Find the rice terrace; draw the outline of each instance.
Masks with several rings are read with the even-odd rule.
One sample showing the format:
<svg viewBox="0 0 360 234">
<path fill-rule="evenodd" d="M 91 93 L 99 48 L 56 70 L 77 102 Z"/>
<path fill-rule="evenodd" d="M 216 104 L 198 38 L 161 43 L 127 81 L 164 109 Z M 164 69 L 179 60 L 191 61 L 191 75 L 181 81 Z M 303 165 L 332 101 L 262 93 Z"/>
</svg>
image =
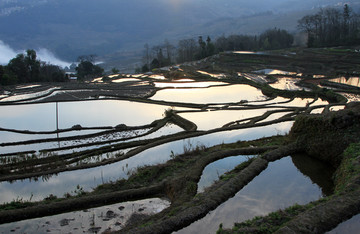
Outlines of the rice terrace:
<svg viewBox="0 0 360 234">
<path fill-rule="evenodd" d="M 102 233 L 118 232 L 123 233 L 248 233 L 321 233 L 339 228 L 354 216 L 353 224 L 359 228 L 360 198 L 359 130 L 360 120 L 360 81 L 360 55 L 353 49 L 290 49 L 259 53 L 242 51 L 221 53 L 201 60 L 160 69 L 156 74 L 143 74 L 133 75 L 121 74 L 99 78 L 87 83 L 57 83 L 4 86 L 0 96 L 1 123 L 0 164 L 0 191 L 1 195 L 0 218 L 2 232 L 61 233 L 83 232 Z"/>
</svg>

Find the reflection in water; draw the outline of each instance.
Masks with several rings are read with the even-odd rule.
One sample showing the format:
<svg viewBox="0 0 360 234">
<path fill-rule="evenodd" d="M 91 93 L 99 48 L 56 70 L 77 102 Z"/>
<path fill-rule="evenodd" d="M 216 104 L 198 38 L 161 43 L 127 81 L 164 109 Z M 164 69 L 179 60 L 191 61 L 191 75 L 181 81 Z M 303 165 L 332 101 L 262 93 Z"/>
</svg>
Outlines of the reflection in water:
<svg viewBox="0 0 360 234">
<path fill-rule="evenodd" d="M 19 233 L 102 233 L 106 231 L 118 231 L 122 229 L 133 213 L 148 215 L 152 215 L 160 212 L 170 206 L 170 202 L 159 198 L 155 198 L 153 199 L 148 199 L 131 202 L 126 202 L 90 209 L 89 209 L 40 218 L 0 225 L 1 233 L 12 233 L 10 232 Z"/>
<path fill-rule="evenodd" d="M 161 119 L 164 112 L 167 107 L 163 106 L 135 102 L 112 100 L 96 100 L 98 101 L 75 102 L 63 103 L 59 104 L 59 110 L 60 128 L 68 128 L 78 124 L 82 126 L 115 126 L 119 124 L 125 124 L 129 126 L 136 126 L 148 124 L 157 119 Z"/>
<path fill-rule="evenodd" d="M 310 114 L 321 114 L 324 110 L 324 108 L 317 108 L 319 109 L 315 109 L 310 112 Z"/>
<path fill-rule="evenodd" d="M 110 165 L 82 170 L 64 172 L 53 176 L 46 181 L 31 181 L 27 180 L 19 181 L 14 181 L 13 183 L 3 182 L 0 183 L 0 203 L 9 202 L 18 197 L 28 201 L 32 196 L 32 200 L 41 200 L 50 194 L 62 197 L 67 192 L 72 191 L 78 184 L 86 191 L 90 191 L 91 189 L 104 182 L 115 181 L 123 178 L 127 178 L 130 173 L 135 171 L 137 167 L 147 165 L 153 165 L 166 162 L 170 159 L 171 151 L 175 154 L 182 154 L 187 140 L 181 140 L 173 142 L 167 143 L 144 151 L 128 159 Z M 277 124 L 261 127 L 216 133 L 189 139 L 194 146 L 200 144 L 208 147 L 223 143 L 230 143 L 238 141 L 245 141 L 257 139 L 263 137 L 267 137 L 279 134 L 284 134 L 288 132 L 294 122 L 289 121 Z"/>
<path fill-rule="evenodd" d="M 115 126 L 119 124 L 125 124 L 129 126 L 136 126 L 148 124 L 157 119 L 161 119 L 164 112 L 168 107 L 159 105 L 126 101 L 112 100 L 97 100 L 93 101 L 67 102 L 58 104 L 59 116 L 59 129 L 70 128 L 75 125 L 79 124 L 84 127 L 103 126 Z M 19 105 L 11 106 L 0 106 L 0 110 L 1 114 L 0 119 L 1 127 L 16 129 L 38 131 L 51 131 L 56 129 L 56 112 L 55 103 L 48 103 L 44 104 Z"/>
<path fill-rule="evenodd" d="M 221 127 L 230 122 L 258 116 L 260 116 L 270 109 L 253 109 L 251 110 L 221 110 L 217 111 L 199 112 L 181 113 L 179 115 L 193 122 L 197 125 L 199 130 L 208 130 Z"/>
<path fill-rule="evenodd" d="M 15 89 L 27 89 L 36 87 L 40 87 L 42 85 L 20 85 L 15 87 L 17 88 Z"/>
<path fill-rule="evenodd" d="M 339 93 L 342 95 L 349 100 L 347 101 L 349 102 L 356 101 L 360 101 L 360 96 L 359 94 L 345 93 Z"/>
<path fill-rule="evenodd" d="M 53 91 L 59 89 L 59 87 L 54 87 L 47 90 L 33 93 L 29 94 L 22 94 L 10 96 L 6 98 L 2 99 L 1 98 L 1 102 L 10 101 L 17 101 L 25 99 L 34 98 L 49 94 Z"/>
<path fill-rule="evenodd" d="M 149 78 L 162 80 L 166 80 L 166 78 L 162 75 L 150 75 Z"/>
<path fill-rule="evenodd" d="M 206 103 L 217 103 L 238 102 L 242 100 L 252 101 L 259 100 L 264 100 L 265 96 L 262 94 L 261 90 L 251 87 L 247 85 L 232 85 L 230 86 L 226 86 L 214 87 L 203 89 L 181 89 L 161 90 L 156 93 L 151 99 L 156 100 L 161 100 L 178 102 L 195 103 L 203 104 Z"/>
<path fill-rule="evenodd" d="M 233 51 L 233 53 L 238 54 L 254 54 L 257 52 L 251 51 Z"/>
<path fill-rule="evenodd" d="M 278 78 L 276 79 L 278 80 L 274 83 L 269 85 L 272 87 L 277 89 L 286 90 L 304 90 L 308 91 L 311 89 L 301 87 L 296 84 L 296 83 L 300 81 L 302 79 L 297 78 L 293 78 L 282 77 Z"/>
<path fill-rule="evenodd" d="M 323 196 L 328 196 L 333 193 L 334 185 L 332 178 L 334 173 L 336 169 L 329 164 L 323 162 L 316 159 L 312 158 L 305 154 L 297 154 L 292 156 L 292 160 L 295 166 L 299 169 L 301 173 L 310 178 L 312 182 L 316 184 L 321 188 Z"/>
<path fill-rule="evenodd" d="M 226 78 L 225 74 L 214 74 L 203 71 L 198 70 L 197 72 L 201 74 L 211 76 L 211 77 L 219 79 Z"/>
<path fill-rule="evenodd" d="M 162 88 L 170 87 L 179 88 L 204 88 L 212 86 L 226 85 L 229 83 L 221 82 L 178 82 L 180 83 L 172 82 L 155 82 L 155 87 Z"/>
<path fill-rule="evenodd" d="M 332 82 L 336 82 L 337 83 L 349 85 L 353 86 L 360 87 L 360 77 L 350 77 L 348 78 L 344 77 L 340 77 L 338 78 L 329 80 Z"/>
<path fill-rule="evenodd" d="M 329 234 L 338 234 L 342 233 L 351 234 L 358 234 L 360 229 L 360 214 L 353 216 L 352 218 L 340 224 L 334 229 L 331 231 L 325 233 Z"/>
<path fill-rule="evenodd" d="M 263 74 L 270 75 L 294 75 L 298 74 L 295 72 L 291 72 L 285 71 L 274 69 L 261 69 L 263 70 L 258 70 L 253 72 Z"/>
<path fill-rule="evenodd" d="M 138 81 L 142 81 L 140 79 L 132 78 L 122 78 L 118 79 L 115 79 L 110 82 L 117 83 L 127 82 L 136 81 L 134 82 Z"/>
<path fill-rule="evenodd" d="M 331 111 L 336 111 L 343 110 L 345 107 L 345 105 L 342 105 L 338 106 L 333 106 L 328 109 Z"/>
<path fill-rule="evenodd" d="M 239 156 L 233 156 L 218 160 L 208 165 L 204 168 L 203 173 L 198 184 L 198 193 L 203 192 L 205 188 L 210 186 L 211 185 L 217 180 L 219 180 L 219 177 L 225 173 L 232 170 L 238 165 L 248 160 L 254 156 L 245 155 L 241 155 Z"/>
<path fill-rule="evenodd" d="M 267 77 L 264 75 L 249 73 L 240 73 L 239 71 L 238 76 L 246 77 L 245 78 L 253 81 L 259 83 L 264 83 L 262 84 L 268 83 Z"/>
<path fill-rule="evenodd" d="M 241 222 L 259 215 L 265 215 L 279 209 L 283 209 L 296 203 L 303 204 L 319 199 L 322 195 L 319 187 L 313 183 L 310 179 L 299 172 L 292 162 L 291 157 L 287 157 L 280 160 L 270 163 L 267 169 L 258 176 L 240 191 L 235 196 L 219 206 L 202 219 L 193 223 L 189 226 L 179 231 L 178 233 L 215 233 L 221 222 L 225 228 L 231 228 L 235 222 Z"/>
<path fill-rule="evenodd" d="M 38 104 L 24 105 L 4 106 L 0 106 L 0 121 L 1 127 L 11 129 L 17 129 L 38 131 L 42 131 L 55 130 L 56 126 L 56 112 L 55 103 L 51 103 L 49 104 Z"/>
</svg>

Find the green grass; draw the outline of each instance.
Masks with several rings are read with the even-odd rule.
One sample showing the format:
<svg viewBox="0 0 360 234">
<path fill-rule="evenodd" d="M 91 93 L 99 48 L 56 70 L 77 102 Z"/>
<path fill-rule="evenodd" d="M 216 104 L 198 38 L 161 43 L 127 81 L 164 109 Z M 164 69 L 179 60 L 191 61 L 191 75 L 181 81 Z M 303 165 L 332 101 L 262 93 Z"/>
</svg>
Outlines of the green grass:
<svg viewBox="0 0 360 234">
<path fill-rule="evenodd" d="M 335 178 L 335 191 L 336 193 L 340 193 L 344 191 L 350 186 L 354 184 L 354 181 L 360 177 L 360 164 L 359 160 L 360 156 L 360 142 L 356 143 L 354 143 L 350 144 L 346 150 L 344 152 L 344 156 L 342 161 L 336 173 Z"/>
</svg>

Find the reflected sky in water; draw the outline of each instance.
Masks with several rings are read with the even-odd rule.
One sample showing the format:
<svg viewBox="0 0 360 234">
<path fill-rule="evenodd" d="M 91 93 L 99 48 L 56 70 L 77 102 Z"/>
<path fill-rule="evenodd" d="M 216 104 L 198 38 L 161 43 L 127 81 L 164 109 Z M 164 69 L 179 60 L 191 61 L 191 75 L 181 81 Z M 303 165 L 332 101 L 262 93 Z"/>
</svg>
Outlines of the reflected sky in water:
<svg viewBox="0 0 360 234">
<path fill-rule="evenodd" d="M 39 178 L 39 181 L 29 181 L 28 179 L 21 181 L 16 181 L 11 184 L 8 182 L 1 182 L 0 185 L 0 203 L 9 202 L 18 197 L 28 201 L 33 193 L 33 200 L 39 200 L 51 194 L 61 197 L 67 192 L 73 191 L 78 184 L 87 191 L 104 182 L 114 181 L 121 178 L 127 178 L 129 173 L 134 172 L 138 166 L 151 165 L 165 162 L 170 159 L 171 152 L 181 155 L 184 151 L 184 145 L 187 145 L 189 140 L 192 145 L 204 145 L 208 147 L 218 144 L 235 142 L 241 140 L 251 140 L 278 134 L 284 134 L 288 132 L 293 123 L 292 121 L 261 127 L 216 133 L 194 138 L 187 140 L 181 140 L 161 145 L 142 152 L 130 158 L 117 163 L 112 164 L 100 167 L 82 170 L 65 172 L 52 176 L 45 181 Z"/>
<path fill-rule="evenodd" d="M 327 234 L 338 234 L 342 233 L 351 234 L 358 234 L 360 229 L 360 214 L 353 216 L 352 218 L 340 224 L 334 229 L 331 231 L 325 233 Z"/>
<path fill-rule="evenodd" d="M 111 100 L 103 100 L 99 101 L 73 102 L 59 104 L 59 127 L 64 128 L 71 127 L 76 124 L 79 124 L 83 126 L 115 126 L 119 124 L 124 124 L 131 126 L 143 125 L 148 124 L 157 119 L 161 119 L 167 107 L 163 106 L 142 103 L 125 101 Z"/>
<path fill-rule="evenodd" d="M 173 82 L 154 82 L 155 86 L 155 87 L 162 88 L 170 87 L 177 88 L 205 88 L 211 86 L 227 85 L 229 83 L 221 82 L 177 82 L 179 83 Z"/>
<path fill-rule="evenodd" d="M 208 130 L 221 127 L 226 124 L 234 121 L 254 117 L 259 116 L 265 113 L 269 109 L 256 109 L 252 110 L 221 110 L 217 111 L 197 112 L 184 113 L 178 114 L 181 116 L 193 122 L 198 126 L 198 130 Z"/>
<path fill-rule="evenodd" d="M 232 85 L 230 86 L 213 87 L 205 89 L 182 89 L 162 90 L 158 91 L 151 99 L 156 100 L 174 101 L 178 102 L 195 103 L 217 103 L 238 102 L 242 100 L 254 101 L 257 100 L 263 100 L 267 98 L 261 93 L 261 90 L 255 88 L 247 85 Z"/>
<path fill-rule="evenodd" d="M 301 204 L 305 204 L 313 200 L 317 200 L 322 196 L 320 188 L 312 182 L 309 178 L 304 176 L 294 165 L 290 156 L 280 160 L 270 163 L 268 168 L 247 185 L 232 198 L 222 204 L 202 219 L 193 223 L 188 227 L 181 230 L 176 233 L 215 233 L 221 222 L 225 228 L 231 228 L 235 222 L 240 222 L 261 215 L 265 215 L 279 209 L 283 209 L 296 203 Z"/>
<path fill-rule="evenodd" d="M 131 126 L 143 125 L 148 124 L 157 119 L 162 119 L 165 111 L 168 107 L 159 105 L 126 101 L 112 100 L 97 100 L 93 101 L 73 102 L 64 102 L 58 103 L 59 119 L 59 129 L 70 128 L 75 125 L 79 124 L 84 127 L 105 126 L 115 126 L 119 124 L 124 124 Z M 14 129 L 38 131 L 49 131 L 56 130 L 56 103 L 48 103 L 44 104 L 19 105 L 11 106 L 0 106 L 1 115 L 0 122 L 1 127 Z"/>
<path fill-rule="evenodd" d="M 301 87 L 295 84 L 301 80 L 300 78 L 296 79 L 298 78 L 279 77 L 278 77 L 276 82 L 269 85 L 272 87 L 277 89 L 286 90 L 303 90 L 310 91 L 310 89 Z"/>
<path fill-rule="evenodd" d="M 38 104 L 24 105 L 4 106 L 0 106 L 0 113 L 1 111 L 0 120 L 0 127 L 14 129 L 41 131 L 56 130 L 56 103 L 50 103 L 48 104 Z"/>
<path fill-rule="evenodd" d="M 152 215 L 160 212 L 171 205 L 169 201 L 157 198 L 148 199 L 131 202 L 126 202 L 95 208 L 61 214 L 40 218 L 0 225 L 1 233 L 102 233 L 106 231 L 118 231 L 122 229 L 133 213 Z M 90 229 L 96 227 L 97 232 L 90 231 Z"/>
<path fill-rule="evenodd" d="M 342 84 L 350 85 L 353 86 L 360 87 L 360 78 L 358 77 L 350 77 L 348 78 L 344 77 L 340 77 L 335 79 L 330 79 L 330 81 Z"/>
<path fill-rule="evenodd" d="M 215 161 L 215 162 L 211 163 L 204 168 L 202 175 L 199 182 L 198 183 L 198 193 L 203 192 L 205 188 L 211 186 L 215 181 L 219 180 L 220 176 L 224 174 L 229 171 L 233 170 L 236 166 L 248 160 L 254 156 L 245 155 L 241 155 L 239 156 L 235 156 L 229 157 Z"/>
</svg>

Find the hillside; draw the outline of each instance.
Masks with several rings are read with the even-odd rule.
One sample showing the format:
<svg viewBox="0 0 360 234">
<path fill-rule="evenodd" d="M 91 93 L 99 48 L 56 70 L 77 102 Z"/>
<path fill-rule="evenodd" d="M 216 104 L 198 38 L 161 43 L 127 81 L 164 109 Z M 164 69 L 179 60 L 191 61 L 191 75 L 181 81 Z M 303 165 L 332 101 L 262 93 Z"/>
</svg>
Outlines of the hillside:
<svg viewBox="0 0 360 234">
<path fill-rule="evenodd" d="M 222 34 L 239 33 L 245 34 L 250 33 L 258 33 L 268 28 L 275 27 L 290 29 L 295 29 L 297 19 L 313 8 L 329 5 L 336 5 L 337 1 L 293 1 L 280 0 L 276 1 L 258 1 L 254 2 L 229 0 L 225 2 L 218 0 L 207 1 L 203 0 L 193 1 L 168 1 L 160 0 L 148 1 L 144 0 L 126 1 L 105 0 L 100 2 L 93 0 L 81 0 L 73 1 L 69 0 L 25 1 L 8 1 L 2 0 L 0 4 L 0 39 L 16 50 L 22 50 L 30 48 L 46 48 L 62 59 L 73 62 L 80 54 L 95 54 L 102 55 L 132 51 L 141 49 L 145 43 L 155 44 L 161 42 L 166 38 L 170 40 L 176 40 L 191 37 L 197 37 L 200 33 L 212 36 L 218 36 Z"/>
</svg>

